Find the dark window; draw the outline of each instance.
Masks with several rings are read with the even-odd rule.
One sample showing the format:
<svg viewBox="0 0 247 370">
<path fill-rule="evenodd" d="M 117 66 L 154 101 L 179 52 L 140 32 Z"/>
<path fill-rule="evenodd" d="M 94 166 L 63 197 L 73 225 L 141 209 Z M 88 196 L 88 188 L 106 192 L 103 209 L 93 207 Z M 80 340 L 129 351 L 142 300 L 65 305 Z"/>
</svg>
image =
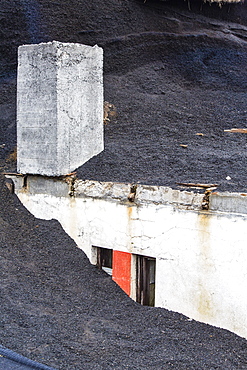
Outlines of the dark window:
<svg viewBox="0 0 247 370">
<path fill-rule="evenodd" d="M 136 269 L 137 273 L 136 286 L 136 301 L 143 305 L 154 306 L 155 304 L 155 268 L 156 262 L 155 258 L 137 255 L 136 258 Z"/>
<path fill-rule="evenodd" d="M 98 247 L 97 250 L 97 264 L 96 264 L 98 268 L 102 269 L 110 275 L 112 275 L 112 249 L 102 248 Z"/>
</svg>

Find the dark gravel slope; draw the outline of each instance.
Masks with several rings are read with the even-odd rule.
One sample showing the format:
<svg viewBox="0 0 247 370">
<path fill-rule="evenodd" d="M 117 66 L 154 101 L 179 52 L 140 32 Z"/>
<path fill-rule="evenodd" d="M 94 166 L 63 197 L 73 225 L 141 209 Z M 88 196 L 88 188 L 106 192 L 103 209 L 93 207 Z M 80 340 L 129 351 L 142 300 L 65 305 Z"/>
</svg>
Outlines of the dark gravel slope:
<svg viewBox="0 0 247 370">
<path fill-rule="evenodd" d="M 1 204 L 0 213 L 0 237 L 1 257 L 0 262 L 1 284 L 1 316 L 0 337 L 3 345 L 32 359 L 60 369 L 164 369 L 247 369 L 247 345 L 245 340 L 227 331 L 192 321 L 181 315 L 163 309 L 144 307 L 137 304 L 127 297 L 115 283 L 102 271 L 96 269 L 63 231 L 58 222 L 37 220 L 27 212 L 14 195 L 9 194 L 1 176 L 0 197 Z"/>
<path fill-rule="evenodd" d="M 206 5 L 199 1 L 191 1 L 191 12 L 184 1 L 169 2 L 126 0 L 89 1 L 67 0 L 54 1 L 42 0 L 14 0 L 10 6 L 9 1 L 2 0 L 0 12 L 4 26 L 0 40 L 1 55 L 0 60 L 0 88 L 2 92 L 0 99 L 0 119 L 2 139 L 0 143 L 0 167 L 4 167 L 4 161 L 15 147 L 15 89 L 16 53 L 18 44 L 52 40 L 86 43 L 92 45 L 96 43 L 104 48 L 104 73 L 105 99 L 116 106 L 118 117 L 105 128 L 105 151 L 78 170 L 78 177 L 104 181 L 137 182 L 175 187 L 177 182 L 203 182 L 219 184 L 219 191 L 246 191 L 246 177 L 244 164 L 246 160 L 246 135 L 227 133 L 223 130 L 235 127 L 246 127 L 247 113 L 246 107 L 247 69 L 247 5 L 228 5 L 222 8 Z M 14 164 L 9 160 L 8 167 L 14 169 Z"/>
<path fill-rule="evenodd" d="M 15 170 L 15 154 L 10 155 L 16 144 L 15 105 L 17 45 L 52 40 L 86 43 L 92 45 L 96 43 L 104 47 L 105 61 L 105 99 L 116 105 L 118 116 L 107 125 L 105 130 L 106 151 L 78 170 L 78 175 L 86 178 L 161 184 L 175 187 L 177 181 L 218 181 L 221 190 L 245 191 L 245 174 L 246 140 L 244 135 L 224 134 L 223 129 L 246 125 L 246 5 L 228 6 L 221 9 L 204 5 L 197 1 L 191 1 L 191 12 L 184 1 L 162 3 L 153 1 L 123 0 L 92 1 L 1 0 L 0 9 L 1 28 L 0 37 L 0 171 Z M 94 268 L 56 221 L 47 222 L 35 219 L 21 205 L 15 196 L 8 194 L 2 175 L 0 181 L 0 230 L 1 316 L 0 337 L 3 345 L 42 363 L 63 369 L 247 369 L 247 356 L 246 341 L 231 333 L 192 321 L 181 315 L 161 309 L 142 307 L 132 301 L 102 272 Z M 185 150 L 179 144 L 188 144 Z M 233 180 L 227 181 L 225 176 L 230 176 Z M 201 131 L 205 136 L 196 136 Z"/>
</svg>

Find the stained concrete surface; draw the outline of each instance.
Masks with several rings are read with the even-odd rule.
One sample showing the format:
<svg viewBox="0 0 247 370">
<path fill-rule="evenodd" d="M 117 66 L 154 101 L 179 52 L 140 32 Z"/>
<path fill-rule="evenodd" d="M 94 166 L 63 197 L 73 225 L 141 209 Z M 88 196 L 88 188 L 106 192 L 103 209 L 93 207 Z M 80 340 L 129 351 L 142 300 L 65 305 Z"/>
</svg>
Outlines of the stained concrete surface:
<svg viewBox="0 0 247 370">
<path fill-rule="evenodd" d="M 93 47 L 76 43 L 63 43 L 55 41 L 52 42 L 20 46 L 18 50 L 17 110 L 17 140 L 18 144 L 17 165 L 18 172 L 54 176 L 66 175 L 102 151 L 104 147 L 103 140 L 103 50 L 96 45 Z M 91 104 L 95 105 L 93 110 Z"/>
<path fill-rule="evenodd" d="M 224 133 L 224 129 L 246 125 L 246 4 L 222 7 L 208 6 L 198 1 L 190 1 L 191 12 L 184 1 L 164 2 L 130 0 L 82 1 L 75 0 L 67 1 L 32 0 L 30 8 L 24 0 L 2 1 L 0 7 L 1 26 L 0 43 L 0 171 L 15 171 L 16 119 L 16 81 L 17 45 L 42 41 L 78 42 L 92 45 L 96 43 L 104 48 L 105 62 L 105 99 L 116 106 L 119 115 L 105 127 L 106 151 L 78 170 L 78 176 L 84 178 L 160 184 L 175 187 L 177 181 L 219 182 L 219 190 L 246 191 L 245 177 L 246 135 Z M 103 272 L 96 270 L 55 221 L 48 222 L 34 219 L 7 190 L 1 177 L 0 197 L 1 295 L 1 341 L 3 345 L 37 361 L 62 369 L 161 369 L 247 369 L 246 341 L 231 333 L 192 321 L 181 315 L 161 309 L 142 307 L 130 300 Z M 184 149 L 180 144 L 189 146 Z"/>
</svg>

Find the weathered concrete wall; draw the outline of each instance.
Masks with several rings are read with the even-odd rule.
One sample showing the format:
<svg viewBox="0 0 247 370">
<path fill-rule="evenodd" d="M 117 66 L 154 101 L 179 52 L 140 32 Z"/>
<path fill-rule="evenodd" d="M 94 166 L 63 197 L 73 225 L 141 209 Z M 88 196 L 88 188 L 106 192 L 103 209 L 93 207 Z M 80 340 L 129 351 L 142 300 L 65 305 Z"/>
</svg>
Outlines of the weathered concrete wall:
<svg viewBox="0 0 247 370">
<path fill-rule="evenodd" d="M 51 176 L 57 176 L 69 173 L 103 150 L 103 52 L 101 48 L 77 44 L 54 42 L 20 46 L 18 52 L 17 108 L 17 164 L 18 172 L 25 174 L 39 174 Z"/>
<path fill-rule="evenodd" d="M 96 262 L 92 245 L 156 258 L 156 301 L 155 305 L 185 314 L 191 318 L 230 330 L 247 338 L 247 293 L 245 287 L 247 283 L 247 250 L 246 246 L 247 234 L 247 211 L 244 205 L 246 201 L 246 194 L 220 194 L 214 193 L 211 197 L 213 210 L 202 211 L 203 194 L 196 194 L 192 192 L 185 192 L 163 187 L 153 187 L 138 185 L 134 202 L 128 201 L 131 185 L 124 184 L 101 183 L 89 181 L 74 181 L 68 177 L 67 181 L 57 181 L 40 177 L 28 177 L 25 188 L 22 188 L 22 177 L 16 180 L 16 191 L 23 204 L 37 217 L 49 219 L 54 218 L 59 220 L 65 230 L 87 254 L 91 261 Z M 132 289 L 131 294 L 134 298 L 135 278 L 132 267 Z M 234 209 L 229 213 L 230 204 L 235 204 Z"/>
</svg>

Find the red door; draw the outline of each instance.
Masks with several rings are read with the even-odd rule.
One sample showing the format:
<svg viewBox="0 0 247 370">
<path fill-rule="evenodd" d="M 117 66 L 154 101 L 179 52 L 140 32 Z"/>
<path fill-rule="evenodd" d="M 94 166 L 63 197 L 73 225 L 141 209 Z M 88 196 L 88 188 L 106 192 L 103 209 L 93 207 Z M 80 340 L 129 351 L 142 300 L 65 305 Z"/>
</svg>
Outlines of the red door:
<svg viewBox="0 0 247 370">
<path fill-rule="evenodd" d="M 112 272 L 112 279 L 124 290 L 127 295 L 130 295 L 131 281 L 131 255 L 130 253 L 113 250 Z"/>
</svg>

